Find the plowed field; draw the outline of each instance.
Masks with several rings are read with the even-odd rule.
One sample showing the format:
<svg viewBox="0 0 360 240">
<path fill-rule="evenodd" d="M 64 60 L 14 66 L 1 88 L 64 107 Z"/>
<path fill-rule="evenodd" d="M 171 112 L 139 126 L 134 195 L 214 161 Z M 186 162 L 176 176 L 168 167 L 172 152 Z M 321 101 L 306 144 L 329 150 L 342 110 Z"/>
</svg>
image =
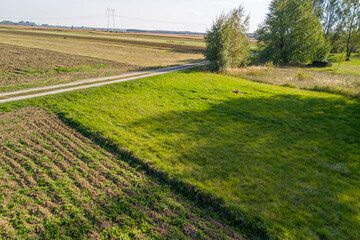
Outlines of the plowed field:
<svg viewBox="0 0 360 240">
<path fill-rule="evenodd" d="M 191 203 L 174 194 L 165 186 L 160 185 L 148 178 L 140 172 L 133 169 L 120 159 L 102 149 L 64 124 L 55 117 L 38 108 L 27 108 L 16 111 L 0 114 L 0 238 L 9 239 L 21 238 L 64 239 L 149 239 L 153 238 L 160 239 L 166 238 L 177 239 L 191 238 L 208 239 L 242 239 L 238 234 L 219 222 L 206 216 L 203 210 L 193 207 Z"/>
</svg>

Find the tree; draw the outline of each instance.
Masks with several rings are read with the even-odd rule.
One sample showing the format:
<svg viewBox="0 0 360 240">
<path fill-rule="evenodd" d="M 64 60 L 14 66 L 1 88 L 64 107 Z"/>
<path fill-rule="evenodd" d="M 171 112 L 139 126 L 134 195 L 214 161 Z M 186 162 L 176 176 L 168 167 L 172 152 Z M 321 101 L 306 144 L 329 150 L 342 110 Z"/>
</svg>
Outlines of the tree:
<svg viewBox="0 0 360 240">
<path fill-rule="evenodd" d="M 315 15 L 320 19 L 322 19 L 324 12 L 324 7 L 326 4 L 324 3 L 330 0 L 313 0 L 313 4 L 314 10 Z"/>
<path fill-rule="evenodd" d="M 210 31 L 208 31 L 205 37 L 206 43 L 205 57 L 210 63 L 210 67 L 212 71 L 217 71 L 229 67 L 239 67 L 247 64 L 251 55 L 248 38 L 246 34 L 249 26 L 249 16 L 245 15 L 244 7 L 240 6 L 240 7 L 231 11 L 227 14 L 221 14 L 214 22 Z"/>
<path fill-rule="evenodd" d="M 313 0 L 314 12 L 323 26 L 324 35 L 330 46 L 332 51 L 339 51 L 342 47 L 341 45 L 342 39 L 344 19 L 344 3 L 343 5 L 344 0 Z"/>
<path fill-rule="evenodd" d="M 313 2 L 310 0 L 273 0 L 270 5 L 270 13 L 268 13 L 264 23 L 262 25 L 257 32 L 258 33 L 259 47 L 261 57 L 266 60 L 284 64 L 305 62 L 310 61 L 325 61 L 329 51 L 329 47 L 325 39 L 321 25 L 319 20 L 315 13 Z"/>
<path fill-rule="evenodd" d="M 346 61 L 350 61 L 351 54 L 356 51 L 360 44 L 359 34 L 360 30 L 360 2 L 357 0 L 344 0 L 344 19 L 343 17 L 344 25 L 344 33 L 346 44 Z"/>
</svg>

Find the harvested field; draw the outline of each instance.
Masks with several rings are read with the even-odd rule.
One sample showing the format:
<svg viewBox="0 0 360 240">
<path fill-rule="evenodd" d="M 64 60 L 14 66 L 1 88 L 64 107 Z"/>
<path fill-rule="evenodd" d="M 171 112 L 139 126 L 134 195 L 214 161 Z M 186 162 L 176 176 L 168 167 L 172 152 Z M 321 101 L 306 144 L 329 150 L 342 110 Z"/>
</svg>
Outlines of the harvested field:
<svg viewBox="0 0 360 240">
<path fill-rule="evenodd" d="M 163 239 L 167 238 L 174 239 L 196 238 L 201 239 L 242 239 L 238 234 L 219 222 L 206 216 L 203 210 L 195 208 L 192 204 L 171 193 L 169 189 L 154 182 L 138 171 L 136 171 L 120 160 L 92 143 L 87 139 L 65 125 L 55 117 L 38 108 L 27 108 L 12 112 L 0 114 L 0 207 L 0 238 L 9 239 L 21 238 L 60 239 L 72 238 L 77 239 Z"/>
<path fill-rule="evenodd" d="M 163 39 L 163 38 L 168 39 L 170 38 L 175 40 L 178 39 L 184 39 L 194 41 L 204 42 L 204 36 L 202 35 L 192 35 L 174 34 L 166 34 L 148 33 L 139 33 L 133 32 L 135 33 L 128 32 L 124 32 L 126 33 L 120 33 L 121 35 L 125 35 L 139 37 L 143 37 L 141 36 L 147 37 Z M 99 32 L 97 33 L 102 33 L 107 34 L 107 32 Z M 119 33 L 115 33 L 114 36 L 115 34 L 117 35 Z"/>
<path fill-rule="evenodd" d="M 145 39 L 166 39 L 180 40 L 184 41 L 188 40 L 191 42 L 204 42 L 204 35 L 179 34 L 158 33 L 136 32 L 124 32 L 110 31 L 112 32 L 104 31 L 96 31 L 92 30 L 92 31 L 87 30 L 75 29 L 66 29 L 50 27 L 43 27 L 35 26 L 37 27 L 27 26 L 5 25 L 0 25 L 0 29 L 9 30 L 14 30 L 38 32 L 57 34 L 86 35 L 113 37 L 131 37 Z"/>
<path fill-rule="evenodd" d="M 7 33 L 21 35 L 26 35 L 38 37 L 39 36 L 52 37 L 56 38 L 71 39 L 86 40 L 104 42 L 116 43 L 134 45 L 138 45 L 142 46 L 159 48 L 164 49 L 170 49 L 178 51 L 189 52 L 200 52 L 204 51 L 204 48 L 202 47 L 183 45 L 174 44 L 166 43 L 153 42 L 143 41 L 138 41 L 112 38 L 90 37 L 83 36 L 77 35 L 66 35 L 47 33 L 38 32 L 20 31 L 7 31 Z"/>
<path fill-rule="evenodd" d="M 9 33 L 5 29 L 0 27 L 0 43 L 14 45 L 24 47 L 41 49 L 65 53 L 73 55 L 77 55 L 99 59 L 104 59 L 116 62 L 148 68 L 149 67 L 162 67 L 174 65 L 179 65 L 199 61 L 203 61 L 204 57 L 203 54 L 196 52 L 187 52 L 170 49 L 165 49 L 153 47 L 105 41 L 96 41 L 55 37 L 49 37 L 42 35 L 35 36 L 31 35 L 13 34 Z M 71 32 L 72 35 L 87 36 L 93 36 L 96 34 L 86 33 L 80 32 Z"/>
<path fill-rule="evenodd" d="M 107 60 L 69 54 L 47 50 L 9 45 L 0 43 L 0 92 L 3 91 L 36 86 L 56 84 L 68 82 L 80 79 L 119 74 L 132 70 L 138 69 L 139 67 L 132 65 Z"/>
</svg>

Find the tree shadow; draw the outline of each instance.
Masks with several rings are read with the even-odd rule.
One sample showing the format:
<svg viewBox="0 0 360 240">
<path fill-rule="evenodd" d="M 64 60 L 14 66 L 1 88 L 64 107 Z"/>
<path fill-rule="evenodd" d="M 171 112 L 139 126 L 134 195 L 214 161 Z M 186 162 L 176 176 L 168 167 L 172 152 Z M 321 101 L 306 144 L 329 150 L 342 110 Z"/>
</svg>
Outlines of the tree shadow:
<svg viewBox="0 0 360 240">
<path fill-rule="evenodd" d="M 360 213 L 358 204 L 360 188 L 359 182 L 360 176 L 360 105 L 358 100 L 347 101 L 343 98 L 325 98 L 305 97 L 294 95 L 279 95 L 269 98 L 246 98 L 240 97 L 217 104 L 213 104 L 205 111 L 173 111 L 136 121 L 129 125 L 136 133 L 137 129 L 146 132 L 149 145 L 155 139 L 158 146 L 165 151 L 172 152 L 171 156 L 159 153 L 159 161 L 170 167 L 171 172 L 187 182 L 191 182 L 204 191 L 215 192 L 218 197 L 226 199 L 228 204 L 244 211 L 251 216 L 260 217 L 266 224 L 270 233 L 279 232 L 294 234 L 300 237 L 310 237 L 327 238 L 359 235 L 360 223 L 358 219 Z"/>
</svg>

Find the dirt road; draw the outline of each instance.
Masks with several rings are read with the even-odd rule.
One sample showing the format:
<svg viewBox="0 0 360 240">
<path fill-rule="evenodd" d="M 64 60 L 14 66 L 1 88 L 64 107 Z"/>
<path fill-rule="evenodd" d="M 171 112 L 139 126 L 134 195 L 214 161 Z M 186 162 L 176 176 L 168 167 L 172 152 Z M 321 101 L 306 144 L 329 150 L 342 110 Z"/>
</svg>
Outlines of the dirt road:
<svg viewBox="0 0 360 240">
<path fill-rule="evenodd" d="M 188 69 L 209 64 L 206 61 L 202 62 L 177 66 L 158 69 L 146 71 L 137 72 L 114 76 L 83 80 L 70 83 L 55 85 L 51 86 L 34 88 L 21 90 L 20 91 L 0 93 L 0 103 L 4 103 L 27 99 L 43 96 L 51 95 L 77 90 L 89 88 L 102 86 L 115 83 L 139 79 L 147 77 L 155 76 L 177 71 Z"/>
</svg>

